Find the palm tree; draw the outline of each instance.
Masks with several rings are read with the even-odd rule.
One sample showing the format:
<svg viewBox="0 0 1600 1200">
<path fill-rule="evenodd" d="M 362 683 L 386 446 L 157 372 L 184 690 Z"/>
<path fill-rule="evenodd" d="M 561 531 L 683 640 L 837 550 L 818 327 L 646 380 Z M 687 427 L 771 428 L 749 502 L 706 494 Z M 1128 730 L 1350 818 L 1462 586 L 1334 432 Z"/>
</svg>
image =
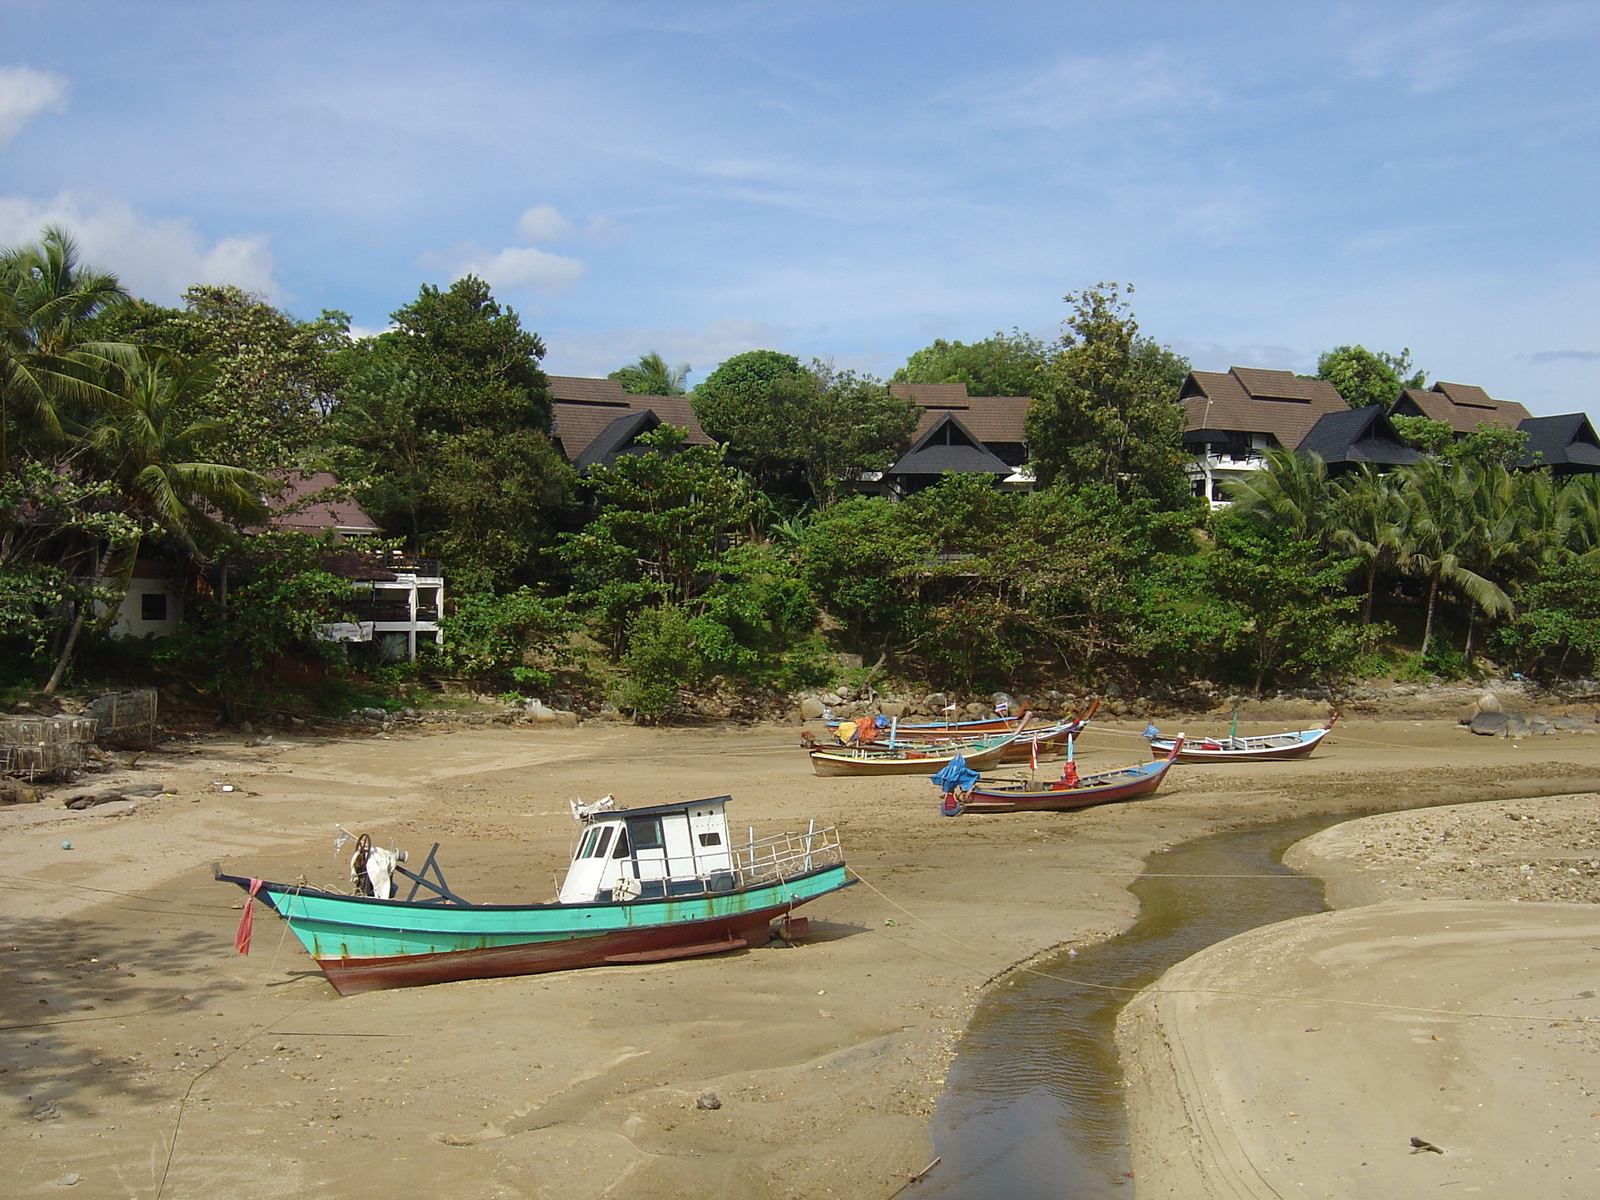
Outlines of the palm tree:
<svg viewBox="0 0 1600 1200">
<path fill-rule="evenodd" d="M 1421 463 L 1398 472 L 1408 517 L 1400 550 L 1400 568 L 1428 581 L 1428 597 L 1424 633 L 1419 653 L 1425 658 L 1432 643 L 1438 597 L 1444 587 L 1458 592 L 1489 615 L 1510 611 L 1512 603 L 1506 591 L 1468 565 L 1478 553 L 1473 540 L 1481 537 L 1475 528 L 1473 494 L 1477 483 L 1468 464 L 1452 465 L 1425 458 Z"/>
<path fill-rule="evenodd" d="M 119 373 L 137 360 L 136 348 L 123 344 L 85 340 L 84 323 L 108 307 L 126 301 L 129 295 L 113 275 L 80 267 L 76 244 L 63 229 L 47 226 L 38 243 L 0 250 L 0 471 L 9 464 L 13 435 L 46 443 L 59 441 L 75 416 L 106 409 L 116 402 Z"/>
<path fill-rule="evenodd" d="M 235 535 L 221 520 L 261 523 L 270 515 L 263 498 L 269 483 L 251 470 L 208 462 L 205 449 L 224 432 L 214 421 L 189 419 L 184 412 L 213 383 L 214 369 L 204 362 L 173 366 L 158 358 L 128 370 L 118 408 L 91 431 L 86 443 L 89 455 L 107 477 L 117 480 L 129 509 L 145 529 L 160 528 L 198 558 Z M 105 602 L 106 611 L 115 613 L 126 590 L 141 539 L 137 537 L 114 556 L 109 545 L 97 549 L 90 578 L 96 590 L 117 577 L 116 594 Z M 65 672 L 92 605 L 85 600 L 79 607 L 45 691 L 53 694 Z"/>
<path fill-rule="evenodd" d="M 1600 557 L 1600 474 L 1572 475 L 1560 488 L 1557 495 L 1557 512 L 1564 547 L 1570 554 L 1587 559 Z"/>
<path fill-rule="evenodd" d="M 1363 625 L 1372 622 L 1377 577 L 1381 569 L 1397 561 L 1400 555 L 1406 520 L 1406 507 L 1397 489 L 1387 477 L 1364 465 L 1360 471 L 1344 478 L 1334 485 L 1333 511 L 1325 531 L 1326 539 L 1339 551 L 1356 556 L 1363 561 L 1366 593 L 1362 616 Z"/>
<path fill-rule="evenodd" d="M 629 393 L 640 394 L 677 396 L 685 394 L 687 377 L 691 368 L 687 362 L 671 368 L 657 351 L 644 353 L 636 362 L 611 373 L 610 378 L 618 380 Z"/>
<path fill-rule="evenodd" d="M 1258 519 L 1268 524 L 1288 527 L 1299 540 L 1318 540 L 1330 513 L 1330 494 L 1326 468 L 1322 459 L 1314 453 L 1303 454 L 1275 447 L 1264 452 L 1266 467 L 1242 479 L 1225 481 L 1224 485 L 1233 503 L 1233 512 Z"/>
</svg>

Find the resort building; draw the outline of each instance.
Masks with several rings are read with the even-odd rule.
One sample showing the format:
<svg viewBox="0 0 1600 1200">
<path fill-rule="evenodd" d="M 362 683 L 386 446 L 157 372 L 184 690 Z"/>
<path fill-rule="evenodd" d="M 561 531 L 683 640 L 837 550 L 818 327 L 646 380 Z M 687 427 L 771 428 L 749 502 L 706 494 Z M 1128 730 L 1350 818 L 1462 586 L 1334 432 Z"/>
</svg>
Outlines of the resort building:
<svg viewBox="0 0 1600 1200">
<path fill-rule="evenodd" d="M 1519 403 L 1492 399 L 1482 387 L 1437 381 L 1430 389 L 1404 389 L 1389 410 L 1389 416 L 1422 417 L 1447 424 L 1459 435 L 1474 433 L 1480 424 L 1517 429 L 1530 415 L 1527 409 Z"/>
<path fill-rule="evenodd" d="M 1549 468 L 1555 476 L 1600 473 L 1600 441 L 1592 424 L 1584 412 L 1541 417 L 1527 417 L 1516 427 L 1529 435 L 1525 465 Z"/>
<path fill-rule="evenodd" d="M 608 466 L 621 454 L 638 453 L 637 437 L 663 423 L 688 430 L 686 445 L 714 445 L 697 421 L 687 397 L 630 394 L 616 380 L 552 375 L 547 377 L 552 404 L 552 439 L 568 462 L 581 471 L 597 466 Z"/>
<path fill-rule="evenodd" d="M 886 471 L 862 473 L 861 490 L 901 499 L 936 483 L 946 473 L 989 475 L 999 487 L 1010 490 L 1031 491 L 1035 481 L 1029 468 L 1025 418 L 1032 399 L 1028 397 L 969 397 L 965 383 L 926 384 L 897 382 L 889 385 L 891 394 L 918 404 L 924 411 L 913 434 L 910 448 Z"/>
</svg>

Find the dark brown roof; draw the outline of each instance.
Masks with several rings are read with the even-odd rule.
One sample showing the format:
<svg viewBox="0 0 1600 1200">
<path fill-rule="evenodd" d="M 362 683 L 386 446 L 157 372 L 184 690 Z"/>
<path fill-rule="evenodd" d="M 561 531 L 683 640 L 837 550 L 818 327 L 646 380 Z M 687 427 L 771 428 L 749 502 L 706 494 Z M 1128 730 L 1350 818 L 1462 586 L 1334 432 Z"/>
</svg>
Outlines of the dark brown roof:
<svg viewBox="0 0 1600 1200">
<path fill-rule="evenodd" d="M 1226 373 L 1191 371 L 1179 393 L 1186 415 L 1185 432 L 1204 430 L 1270 434 L 1284 447 L 1297 447 L 1322 416 L 1349 409 L 1335 387 L 1323 381 L 1297 379 L 1291 372 L 1235 367 Z"/>
<path fill-rule="evenodd" d="M 595 439 L 617 419 L 632 412 L 651 411 L 664 423 L 688 430 L 687 444 L 713 445 L 695 417 L 687 397 L 628 394 L 616 380 L 581 377 L 547 376 L 552 401 L 552 433 L 569 462 L 576 462 Z"/>
<path fill-rule="evenodd" d="M 1481 422 L 1513 429 L 1530 416 L 1528 410 L 1519 403 L 1492 399 L 1482 387 L 1437 381 L 1430 390 L 1405 389 L 1390 411 L 1395 415 L 1419 415 L 1448 424 L 1456 433 L 1471 433 Z"/>
<path fill-rule="evenodd" d="M 268 497 L 268 506 L 274 514 L 270 521 L 271 528 L 288 531 L 319 534 L 332 530 L 348 533 L 375 534 L 382 532 L 381 527 L 351 498 L 319 498 L 307 503 L 307 498 L 329 489 L 336 489 L 339 485 L 337 478 L 330 472 L 318 472 L 311 474 L 291 473 L 284 477 L 279 492 Z"/>
<path fill-rule="evenodd" d="M 965 383 L 933 384 L 894 382 L 889 385 L 891 394 L 902 399 L 909 399 L 926 409 L 913 435 L 913 441 L 924 437 L 946 412 L 956 413 L 964 427 L 982 442 L 1020 444 L 1026 441 L 1025 416 L 1032 401 L 1030 397 L 973 397 L 968 395 Z"/>
</svg>

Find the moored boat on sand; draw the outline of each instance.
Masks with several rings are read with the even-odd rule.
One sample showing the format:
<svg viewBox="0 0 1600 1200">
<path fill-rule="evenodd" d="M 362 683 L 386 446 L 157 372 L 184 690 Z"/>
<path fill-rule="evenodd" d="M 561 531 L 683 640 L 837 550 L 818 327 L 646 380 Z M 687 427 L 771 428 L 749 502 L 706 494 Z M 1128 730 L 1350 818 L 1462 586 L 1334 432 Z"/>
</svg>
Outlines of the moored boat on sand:
<svg viewBox="0 0 1600 1200">
<path fill-rule="evenodd" d="M 418 873 L 403 867 L 404 857 L 380 850 L 352 861 L 352 879 L 366 895 L 356 895 L 229 875 L 214 867 L 216 879 L 238 885 L 278 913 L 341 995 L 474 978 L 493 978 L 601 965 L 652 962 L 727 951 L 766 943 L 770 924 L 803 903 L 850 885 L 834 827 L 731 844 L 725 812 L 728 796 L 634 809 L 573 805 L 584 827 L 556 902 L 524 905 L 470 904 L 449 889 L 436 863 L 437 844 Z M 237 944 L 248 952 L 249 900 Z M 392 898 L 398 878 L 413 881 L 406 899 Z"/>
<path fill-rule="evenodd" d="M 1062 811 L 1125 800 L 1152 793 L 1159 788 L 1168 771 L 1179 756 L 1184 740 L 1181 733 L 1164 759 L 1078 777 L 1070 770 L 1063 779 L 1041 784 L 1030 780 L 1000 781 L 979 780 L 964 791 L 955 793 L 945 801 L 944 810 L 949 816 L 966 812 Z"/>
<path fill-rule="evenodd" d="M 1012 733 L 946 746 L 887 745 L 871 744 L 864 747 L 842 746 L 811 750 L 809 756 L 816 774 L 821 777 L 867 777 L 913 775 L 932 775 L 960 756 L 976 769 L 982 770 L 999 765 L 1005 752 L 1022 734 L 1020 720 Z"/>
<path fill-rule="evenodd" d="M 1309 755 L 1334 726 L 1339 714 L 1333 713 L 1323 727 L 1314 729 L 1244 737 L 1231 733 L 1224 737 L 1192 739 L 1183 745 L 1178 758 L 1179 762 L 1260 761 L 1301 758 Z M 1153 758 L 1163 758 L 1173 745 L 1171 740 L 1156 738 L 1150 742 Z"/>
</svg>

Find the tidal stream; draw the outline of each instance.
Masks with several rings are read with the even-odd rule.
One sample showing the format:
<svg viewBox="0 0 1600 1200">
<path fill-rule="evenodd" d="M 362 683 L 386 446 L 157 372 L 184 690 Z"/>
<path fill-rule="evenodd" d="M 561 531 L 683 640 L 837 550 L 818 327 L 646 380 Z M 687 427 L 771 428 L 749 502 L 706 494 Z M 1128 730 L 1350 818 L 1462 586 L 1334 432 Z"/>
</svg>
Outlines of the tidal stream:
<svg viewBox="0 0 1600 1200">
<path fill-rule="evenodd" d="M 1126 1114 L 1113 1035 L 1121 1006 L 1170 967 L 1207 946 L 1255 927 L 1326 909 L 1321 882 L 1283 867 L 1281 857 L 1290 844 L 1360 813 L 1299 818 L 1195 839 L 1150 856 L 1131 889 L 1141 902 L 1137 921 L 1120 936 L 1037 965 L 1041 974 L 1018 972 L 983 999 L 959 1047 L 930 1131 L 940 1163 L 916 1189 L 916 1194 L 955 1200 L 1093 1200 L 1130 1194 Z"/>
</svg>

